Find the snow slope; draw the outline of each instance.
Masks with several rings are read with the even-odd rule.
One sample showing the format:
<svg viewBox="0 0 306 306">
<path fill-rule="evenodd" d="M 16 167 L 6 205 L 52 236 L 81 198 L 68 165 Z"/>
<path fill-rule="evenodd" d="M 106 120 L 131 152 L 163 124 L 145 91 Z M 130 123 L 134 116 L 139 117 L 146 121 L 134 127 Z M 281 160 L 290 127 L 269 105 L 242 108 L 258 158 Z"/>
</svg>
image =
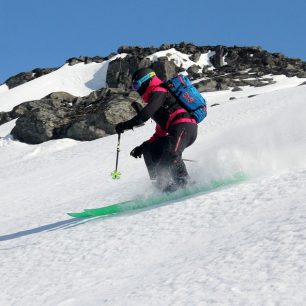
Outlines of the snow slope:
<svg viewBox="0 0 306 306">
<path fill-rule="evenodd" d="M 38 145 L 28 145 L 12 140 L 8 135 L 0 140 L 0 197 L 1 213 L 0 236 L 0 305 L 58 305 L 62 306 L 109 305 L 305 305 L 306 297 L 306 156 L 306 86 L 295 87 L 295 80 L 285 78 L 278 86 L 264 92 L 258 87 L 258 96 L 245 98 L 256 89 L 246 87 L 238 100 L 228 101 L 233 92 L 207 94 L 210 105 L 223 101 L 220 106 L 209 108 L 208 118 L 200 125 L 197 142 L 185 151 L 184 157 L 198 161 L 188 164 L 189 173 L 199 181 L 208 184 L 214 180 L 230 178 L 238 172 L 244 172 L 249 179 L 239 184 L 229 186 L 154 208 L 117 216 L 87 220 L 76 220 L 67 216 L 66 212 L 105 205 L 129 199 L 137 195 L 148 196 L 154 192 L 142 161 L 129 157 L 130 150 L 152 134 L 155 125 L 149 121 L 145 126 L 123 133 L 119 165 L 123 177 L 118 181 L 112 181 L 110 174 L 115 165 L 116 135 L 90 142 L 79 142 L 67 139 L 52 141 Z M 28 83 L 24 93 L 34 94 L 38 79 Z M 6 105 L 14 103 L 15 93 L 22 89 L 12 89 Z M 1 127 L 5 136 L 11 128 L 8 124 Z M 70 89 L 78 91 L 79 83 L 74 83 Z"/>
<path fill-rule="evenodd" d="M 23 102 L 40 99 L 53 92 L 57 92 L 64 91 L 76 96 L 85 96 L 96 90 L 106 86 L 106 76 L 109 63 L 119 57 L 123 58 L 127 54 L 119 54 L 101 63 L 95 63 L 95 62 L 87 64 L 81 63 L 76 65 L 70 66 L 66 64 L 57 70 L 9 90 L 5 84 L 0 86 L 0 111 L 10 111 L 15 106 Z"/>
<path fill-rule="evenodd" d="M 210 51 L 207 53 L 202 53 L 198 61 L 196 62 L 195 62 L 190 59 L 191 55 L 185 54 L 181 52 L 176 50 L 175 48 L 172 48 L 167 50 L 161 51 L 159 51 L 147 57 L 151 61 L 153 62 L 158 60 L 158 58 L 163 57 L 167 57 L 169 61 L 173 61 L 178 67 L 181 67 L 186 70 L 191 66 L 194 65 L 198 65 L 201 69 L 205 66 L 211 66 L 210 70 L 211 69 L 214 69 L 211 62 L 210 61 L 210 57 L 211 57 L 216 54 L 215 53 L 214 51 Z"/>
</svg>

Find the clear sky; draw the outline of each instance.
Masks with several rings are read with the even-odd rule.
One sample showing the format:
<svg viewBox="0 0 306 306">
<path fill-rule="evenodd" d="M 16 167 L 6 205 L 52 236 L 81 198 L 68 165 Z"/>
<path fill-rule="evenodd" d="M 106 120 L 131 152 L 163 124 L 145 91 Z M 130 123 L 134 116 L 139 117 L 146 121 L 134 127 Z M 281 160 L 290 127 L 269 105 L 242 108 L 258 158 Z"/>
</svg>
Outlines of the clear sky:
<svg viewBox="0 0 306 306">
<path fill-rule="evenodd" d="M 163 43 L 177 43 L 183 41 L 201 45 L 253 46 L 258 45 L 272 52 L 280 52 L 290 57 L 299 57 L 306 61 L 306 0 L 258 0 L 254 1 L 240 0 L 150 0 L 88 0 L 84 1 L 78 0 L 0 0 L 0 83 L 4 82 L 7 78 L 23 71 L 29 71 L 35 68 L 60 67 L 68 58 L 82 55 L 93 56 L 97 55 L 104 56 L 117 50 L 119 46 L 124 45 L 159 46 Z"/>
</svg>

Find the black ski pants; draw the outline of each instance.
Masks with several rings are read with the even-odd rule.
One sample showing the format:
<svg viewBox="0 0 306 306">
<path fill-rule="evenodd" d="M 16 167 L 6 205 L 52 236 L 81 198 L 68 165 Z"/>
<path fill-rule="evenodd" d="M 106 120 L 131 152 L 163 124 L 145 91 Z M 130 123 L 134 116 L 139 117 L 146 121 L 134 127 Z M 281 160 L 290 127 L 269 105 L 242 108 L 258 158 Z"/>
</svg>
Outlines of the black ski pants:
<svg viewBox="0 0 306 306">
<path fill-rule="evenodd" d="M 159 139 L 152 143 L 145 143 L 143 154 L 144 158 L 151 180 L 157 179 L 161 176 L 170 176 L 169 178 L 177 182 L 181 179 L 188 179 L 188 173 L 184 162 L 182 156 L 184 149 L 193 144 L 197 136 L 197 124 L 189 123 L 180 123 L 173 126 L 169 131 L 168 135 Z"/>
</svg>

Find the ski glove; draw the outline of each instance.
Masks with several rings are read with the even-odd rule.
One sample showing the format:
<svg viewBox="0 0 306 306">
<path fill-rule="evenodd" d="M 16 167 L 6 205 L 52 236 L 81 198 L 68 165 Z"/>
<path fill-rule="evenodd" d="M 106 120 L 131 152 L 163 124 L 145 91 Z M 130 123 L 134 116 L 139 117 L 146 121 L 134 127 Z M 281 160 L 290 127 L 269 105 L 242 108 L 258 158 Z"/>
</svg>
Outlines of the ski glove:
<svg viewBox="0 0 306 306">
<path fill-rule="evenodd" d="M 143 122 L 138 115 L 127 121 L 119 123 L 115 126 L 116 133 L 119 134 L 123 133 L 125 130 L 132 129 L 136 126 L 142 123 L 144 123 Z"/>
<path fill-rule="evenodd" d="M 123 133 L 124 131 L 125 129 L 126 131 L 125 124 L 124 122 L 120 122 L 122 123 L 118 123 L 115 127 L 116 133 L 119 134 Z"/>
<path fill-rule="evenodd" d="M 141 158 L 141 157 L 143 153 L 144 146 L 142 143 L 142 145 L 135 147 L 130 153 L 130 155 L 134 157 L 135 158 Z"/>
</svg>

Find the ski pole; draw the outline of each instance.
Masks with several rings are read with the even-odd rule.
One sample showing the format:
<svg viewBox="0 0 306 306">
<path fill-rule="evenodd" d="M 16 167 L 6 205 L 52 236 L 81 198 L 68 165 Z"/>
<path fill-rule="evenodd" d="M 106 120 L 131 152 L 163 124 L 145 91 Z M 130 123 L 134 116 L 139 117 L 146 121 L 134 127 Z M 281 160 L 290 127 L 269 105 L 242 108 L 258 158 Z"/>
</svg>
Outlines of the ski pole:
<svg viewBox="0 0 306 306">
<path fill-rule="evenodd" d="M 115 170 L 111 173 L 111 175 L 114 180 L 116 179 L 120 179 L 121 174 L 118 170 L 119 153 L 120 151 L 120 143 L 121 133 L 119 133 L 118 136 L 117 151 L 116 162 L 116 166 Z"/>
</svg>

